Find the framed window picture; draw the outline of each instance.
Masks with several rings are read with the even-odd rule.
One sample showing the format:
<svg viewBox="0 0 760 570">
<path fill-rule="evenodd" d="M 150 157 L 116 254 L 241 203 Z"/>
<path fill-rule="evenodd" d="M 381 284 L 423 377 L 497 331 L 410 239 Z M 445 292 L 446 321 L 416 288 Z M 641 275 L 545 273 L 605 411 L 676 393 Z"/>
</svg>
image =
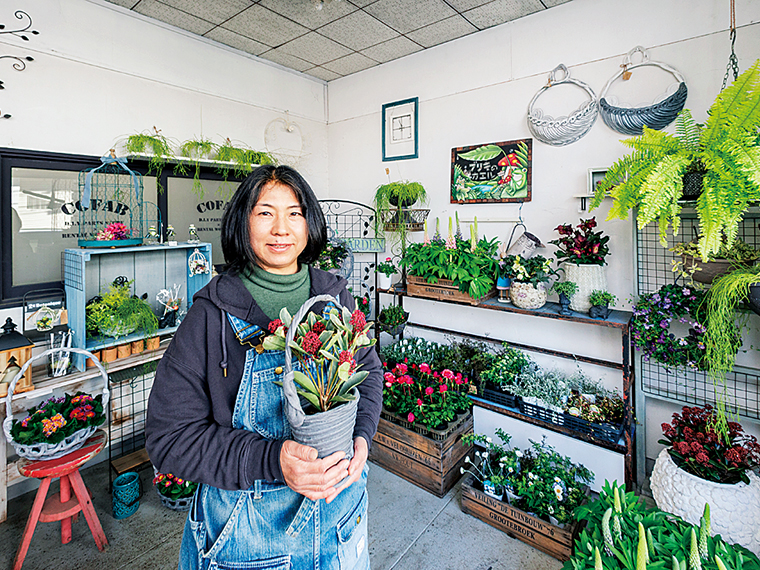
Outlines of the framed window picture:
<svg viewBox="0 0 760 570">
<path fill-rule="evenodd" d="M 418 158 L 418 97 L 408 99 L 382 105 L 382 161 L 391 161 Z"/>
<path fill-rule="evenodd" d="M 594 196 L 598 184 L 603 180 L 607 173 L 607 168 L 588 168 L 588 183 L 587 192 L 589 196 Z"/>
</svg>

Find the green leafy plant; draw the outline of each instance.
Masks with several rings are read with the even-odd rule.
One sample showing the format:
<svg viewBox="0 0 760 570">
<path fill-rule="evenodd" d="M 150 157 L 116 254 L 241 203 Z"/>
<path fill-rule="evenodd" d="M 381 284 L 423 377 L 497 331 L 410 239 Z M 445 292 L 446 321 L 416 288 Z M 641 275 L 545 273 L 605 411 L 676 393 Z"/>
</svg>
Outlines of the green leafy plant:
<svg viewBox="0 0 760 570">
<path fill-rule="evenodd" d="M 508 491 L 507 500 L 514 506 L 546 520 L 553 516 L 559 523 L 572 522 L 574 509 L 586 500 L 585 486 L 593 481 L 594 475 L 582 465 L 576 465 L 567 457 L 561 455 L 543 439 L 541 443 L 530 440 L 531 446 L 523 452 L 510 446 L 511 435 L 497 427 L 496 434 L 502 440 L 502 444 L 493 443 L 492 438 L 479 434 L 467 434 L 462 437 L 463 444 L 470 445 L 477 443 L 486 448 L 483 452 L 476 452 L 481 461 L 479 465 L 473 465 L 471 471 L 482 487 L 487 480 L 498 492 Z M 468 456 L 464 462 L 472 464 Z M 462 474 L 467 471 L 461 467 Z"/>
<path fill-rule="evenodd" d="M 355 358 L 358 350 L 374 345 L 377 339 L 370 339 L 367 334 L 373 323 L 367 323 L 364 313 L 358 309 L 352 312 L 344 306 L 340 311 L 336 308 L 331 309 L 328 318 L 309 312 L 304 323 L 294 323 L 286 307 L 282 309 L 278 318 L 269 324 L 270 334 L 261 341 L 265 350 L 285 350 L 288 327 L 296 326 L 297 330 L 293 340 L 289 344 L 301 365 L 301 370 L 294 370 L 294 378 L 298 394 L 302 396 L 319 412 L 324 412 L 338 405 L 355 399 L 350 391 L 367 377 L 369 371 L 360 371 Z"/>
<path fill-rule="evenodd" d="M 503 349 L 500 354 L 494 357 L 491 366 L 482 373 L 481 377 L 484 387 L 490 385 L 505 391 L 509 392 L 511 386 L 515 383 L 517 378 L 528 368 L 537 368 L 534 362 L 523 352 L 510 346 L 506 343 L 503 343 Z"/>
<path fill-rule="evenodd" d="M 345 240 L 338 238 L 330 238 L 327 242 L 324 248 L 317 259 L 312 265 L 317 268 L 325 271 L 336 270 L 340 270 L 345 260 L 351 253 Z"/>
<path fill-rule="evenodd" d="M 497 262 L 495 256 L 498 246 L 497 238 L 488 241 L 485 237 L 476 242 L 476 228 L 469 241 L 450 234 L 448 241 L 433 239 L 428 244 L 422 243 L 409 244 L 401 263 L 408 268 L 409 274 L 425 278 L 428 283 L 437 283 L 439 279 L 450 279 L 461 292 L 466 293 L 475 299 L 481 298 L 495 286 Z"/>
<path fill-rule="evenodd" d="M 14 419 L 11 428 L 11 434 L 15 442 L 24 445 L 31 445 L 39 443 L 57 444 L 78 431 L 93 426 L 100 426 L 105 420 L 105 415 L 102 403 L 102 393 L 94 398 L 82 391 L 72 395 L 67 394 L 61 397 L 52 397 L 29 410 L 27 417 L 20 421 Z"/>
<path fill-rule="evenodd" d="M 559 262 L 565 262 L 577 264 L 584 264 L 605 265 L 604 257 L 609 254 L 609 248 L 607 244 L 610 236 L 603 236 L 601 231 L 596 232 L 592 231 L 597 225 L 594 217 L 582 221 L 575 229 L 569 224 L 561 225 L 554 229 L 560 234 L 561 238 L 548 242 L 557 246 L 559 250 L 554 254 Z"/>
<path fill-rule="evenodd" d="M 387 327 L 391 328 L 406 322 L 408 317 L 408 315 L 400 305 L 389 305 L 382 309 L 378 317 L 379 322 Z"/>
<path fill-rule="evenodd" d="M 378 263 L 375 271 L 384 275 L 388 278 L 397 273 L 397 269 L 394 264 L 391 257 L 387 257 L 384 262 Z"/>
<path fill-rule="evenodd" d="M 148 174 L 155 172 L 157 187 L 159 192 L 163 191 L 160 181 L 163 169 L 168 160 L 176 158 L 170 142 L 154 125 L 152 134 L 140 133 L 129 136 L 124 146 L 125 150 L 128 154 L 150 154 Z"/>
<path fill-rule="evenodd" d="M 424 187 L 419 182 L 399 181 L 380 185 L 375 191 L 373 206 L 380 217 L 381 211 L 390 209 L 392 207 L 407 208 L 418 201 L 424 201 L 428 198 Z"/>
<path fill-rule="evenodd" d="M 632 492 L 628 492 L 616 482 L 606 481 L 597 499 L 579 506 L 575 510 L 575 520 L 586 521 L 586 526 L 576 540 L 572 557 L 564 563 L 563 570 L 641 570 L 646 568 L 672 570 L 760 570 L 760 561 L 753 553 L 739 545 L 727 544 L 719 535 L 711 537 L 710 528 L 709 504 L 705 509 L 699 525 L 693 525 L 657 508 L 646 508 L 644 501 Z"/>
<path fill-rule="evenodd" d="M 508 255 L 504 260 L 506 276 L 515 281 L 520 282 L 529 283 L 535 286 L 540 283 L 547 283 L 553 277 L 558 277 L 557 272 L 551 268 L 551 260 L 538 255 L 525 259 L 518 255 Z"/>
<path fill-rule="evenodd" d="M 760 252 L 737 237 L 730 246 L 726 243 L 725 238 L 714 258 L 708 259 L 703 261 L 719 260 L 727 260 L 739 265 L 750 265 L 760 257 Z M 669 249 L 677 255 L 697 258 L 701 258 L 697 241 L 689 241 L 691 242 L 680 243 Z"/>
<path fill-rule="evenodd" d="M 189 158 L 194 170 L 192 190 L 201 198 L 205 195 L 205 190 L 200 180 L 201 159 L 210 159 L 216 150 L 217 145 L 208 139 L 202 138 L 198 138 L 184 142 L 180 148 L 180 156 Z M 187 174 L 185 161 L 180 160 L 175 167 L 175 173 Z"/>
<path fill-rule="evenodd" d="M 643 135 L 622 141 L 634 151 L 617 161 L 598 185 L 590 209 L 598 208 L 606 194 L 610 194 L 615 199 L 608 218 L 626 219 L 630 210 L 637 207 L 637 224 L 640 229 L 654 220 L 658 220 L 661 243 L 665 246 L 667 229 L 671 224 L 675 235 L 679 228 L 684 174 L 690 169 L 704 169 L 703 190 L 696 202 L 696 209 L 699 219 L 699 251 L 701 259 L 709 259 L 717 255 L 725 237 L 727 244 L 731 245 L 737 236 L 738 224 L 750 203 L 760 199 L 760 149 L 757 130 L 760 125 L 760 59 L 718 95 L 708 112 L 708 119 L 702 126 L 694 120 L 689 110 L 684 109 L 675 120 L 675 135 L 644 127 Z"/>
<path fill-rule="evenodd" d="M 234 166 L 230 167 L 225 164 L 218 164 L 216 167 L 217 172 L 223 177 L 223 185 L 226 186 L 228 178 L 231 173 L 237 178 L 244 178 L 250 174 L 255 166 L 262 165 L 277 164 L 277 160 L 268 153 L 254 150 L 241 146 L 234 145 L 230 139 L 227 137 L 222 145 L 217 146 L 215 159 L 220 162 L 225 163 L 233 163 Z"/>
<path fill-rule="evenodd" d="M 593 290 L 589 296 L 589 301 L 592 306 L 609 306 L 610 304 L 614 305 L 617 300 L 616 296 L 604 290 Z"/>
<path fill-rule="evenodd" d="M 564 295 L 569 298 L 573 296 L 578 290 L 578 286 L 575 282 L 569 281 L 556 281 L 552 286 L 551 291 L 555 292 L 559 295 Z"/>
<path fill-rule="evenodd" d="M 145 300 L 133 295 L 131 291 L 133 281 L 127 281 L 122 278 L 116 280 L 111 284 L 106 292 L 87 303 L 85 310 L 87 335 L 91 337 L 98 335 L 120 337 L 125 336 L 136 330 L 142 330 L 147 337 L 151 336 L 158 330 L 158 320 L 151 307 Z"/>
</svg>

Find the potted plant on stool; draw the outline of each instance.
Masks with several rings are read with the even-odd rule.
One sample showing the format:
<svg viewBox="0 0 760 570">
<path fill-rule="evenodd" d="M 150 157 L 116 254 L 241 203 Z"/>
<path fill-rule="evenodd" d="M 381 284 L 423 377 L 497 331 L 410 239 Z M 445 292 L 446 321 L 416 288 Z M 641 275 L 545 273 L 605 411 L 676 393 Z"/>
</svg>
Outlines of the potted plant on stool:
<svg viewBox="0 0 760 570">
<path fill-rule="evenodd" d="M 712 511 L 712 530 L 729 542 L 739 544 L 756 553 L 760 553 L 760 522 L 757 516 L 760 511 L 760 478 L 752 471 L 760 465 L 760 447 L 755 437 L 746 434 L 739 423 L 729 422 L 727 439 L 715 429 L 715 411 L 708 405 L 703 408 L 684 406 L 681 414 L 674 413 L 672 422 L 662 424 L 664 439 L 658 442 L 668 446 L 659 453 L 650 480 L 653 496 L 659 508 L 677 515 L 694 524 L 698 524 L 705 503 L 709 503 Z"/>
<path fill-rule="evenodd" d="M 578 285 L 571 281 L 558 282 L 560 281 L 554 283 L 551 290 L 557 293 L 559 297 L 560 310 L 558 314 L 567 315 L 573 314 L 569 309 L 571 298 L 578 292 Z"/>
<path fill-rule="evenodd" d="M 603 290 L 593 290 L 589 296 L 589 301 L 591 304 L 589 311 L 589 317 L 597 319 L 605 319 L 608 317 L 612 310 L 609 306 L 610 304 L 615 305 L 616 297 L 608 292 Z"/>
</svg>

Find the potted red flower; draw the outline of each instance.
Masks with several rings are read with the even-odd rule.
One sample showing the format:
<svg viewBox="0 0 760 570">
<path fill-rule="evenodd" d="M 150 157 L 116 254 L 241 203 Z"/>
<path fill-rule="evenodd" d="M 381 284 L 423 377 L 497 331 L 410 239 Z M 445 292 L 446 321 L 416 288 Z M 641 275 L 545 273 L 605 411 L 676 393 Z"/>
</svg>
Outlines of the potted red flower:
<svg viewBox="0 0 760 570">
<path fill-rule="evenodd" d="M 570 307 L 574 311 L 587 312 L 591 306 L 589 296 L 593 290 L 607 290 L 606 276 L 604 272 L 605 257 L 609 254 L 608 240 L 610 236 L 603 236 L 602 231 L 593 231 L 597 226 L 596 221 L 594 217 L 582 221 L 575 229 L 569 224 L 558 225 L 555 229 L 559 234 L 561 238 L 548 242 L 559 247 L 555 255 L 559 263 L 564 263 L 564 269 L 567 281 L 578 283 L 579 291 L 572 297 Z"/>
<path fill-rule="evenodd" d="M 729 421 L 727 437 L 715 429 L 716 413 L 709 404 L 702 408 L 684 406 L 681 413 L 674 413 L 672 422 L 662 424 L 664 438 L 659 442 L 668 446 L 659 454 L 651 476 L 651 490 L 659 508 L 675 514 L 694 524 L 698 524 L 705 503 L 709 503 L 713 514 L 713 533 L 721 534 L 728 542 L 738 543 L 755 552 L 760 552 L 760 522 L 757 517 L 760 507 L 760 478 L 752 470 L 760 466 L 760 445 L 755 437 L 745 433 L 741 424 Z"/>
</svg>

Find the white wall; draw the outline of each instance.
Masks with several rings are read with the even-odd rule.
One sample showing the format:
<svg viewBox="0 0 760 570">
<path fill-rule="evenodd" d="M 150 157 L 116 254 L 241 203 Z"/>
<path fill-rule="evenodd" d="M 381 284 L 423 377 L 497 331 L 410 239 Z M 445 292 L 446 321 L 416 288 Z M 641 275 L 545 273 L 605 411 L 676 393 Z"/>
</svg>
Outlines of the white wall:
<svg viewBox="0 0 760 570">
<path fill-rule="evenodd" d="M 481 234 L 507 240 L 519 210 L 519 204 L 457 205 L 449 204 L 450 158 L 453 147 L 531 137 L 526 121 L 528 103 L 546 82 L 551 69 L 564 62 L 574 78 L 587 82 L 597 94 L 618 70 L 624 55 L 636 45 L 645 46 L 652 60 L 664 62 L 682 72 L 690 92 L 686 104 L 700 122 L 720 89 L 729 55 L 728 4 L 721 0 L 643 0 L 636 3 L 604 0 L 574 0 L 568 3 L 329 83 L 329 178 L 332 198 L 349 197 L 371 203 L 375 187 L 387 181 L 385 167 L 390 168 L 390 178 L 421 181 L 430 195 L 431 221 L 438 215 L 445 232 L 447 218 L 457 209 L 461 218 L 500 219 L 501 223 L 481 224 Z M 522 216 L 529 230 L 546 242 L 558 236 L 553 230 L 560 223 L 579 223 L 578 202 L 572 195 L 586 193 L 587 168 L 604 168 L 626 153 L 627 148 L 617 142 L 625 137 L 607 128 L 600 118 L 584 138 L 566 147 L 553 147 L 533 140 L 533 199 L 522 207 Z M 381 159 L 381 105 L 410 97 L 419 97 L 419 159 L 383 163 Z M 607 274 L 610 291 L 630 309 L 634 275 L 631 221 L 616 220 L 599 224 L 611 238 Z M 736 1 L 737 34 L 736 49 L 741 71 L 760 57 L 760 2 Z M 650 103 L 672 83 L 672 76 L 654 67 L 636 70 L 629 83 L 616 82 L 609 93 L 638 106 Z M 660 426 L 679 406 L 650 400 L 653 405 L 637 411 L 638 421 L 643 424 L 638 436 L 646 442 L 646 456 L 653 459 L 659 451 Z M 562 85 L 543 94 L 537 105 L 554 117 L 569 114 L 587 99 L 582 90 Z M 562 348 L 573 334 L 542 319 L 516 324 L 511 336 L 541 338 L 545 346 Z M 456 318 L 445 321 L 454 329 L 478 327 L 494 319 L 472 309 L 456 307 Z M 604 344 L 592 337 L 587 340 L 612 360 L 619 360 L 619 335 Z M 608 202 L 593 214 L 604 221 L 609 206 Z M 415 321 L 429 320 L 427 311 L 412 315 Z M 550 245 L 545 252 L 551 255 L 556 249 Z"/>
<path fill-rule="evenodd" d="M 0 146 L 101 156 L 122 139 L 155 126 L 167 137 L 181 142 L 201 135 L 221 144 L 226 137 L 260 151 L 265 149 L 264 130 L 272 120 L 285 117 L 285 110 L 301 129 L 305 141 L 304 158 L 297 164 L 321 196 L 327 194 L 327 132 L 325 111 L 326 83 L 279 67 L 100 0 L 26 0 L 16 7 L 29 13 L 39 34 L 26 42 L 14 37 L 0 36 L 1 53 L 35 57 L 24 72 L 11 71 L 9 61 L 2 61 L 2 78 L 5 83 L 0 109 L 14 116 L 1 122 Z M 8 27 L 16 23 L 9 5 L 1 17 Z"/>
</svg>

